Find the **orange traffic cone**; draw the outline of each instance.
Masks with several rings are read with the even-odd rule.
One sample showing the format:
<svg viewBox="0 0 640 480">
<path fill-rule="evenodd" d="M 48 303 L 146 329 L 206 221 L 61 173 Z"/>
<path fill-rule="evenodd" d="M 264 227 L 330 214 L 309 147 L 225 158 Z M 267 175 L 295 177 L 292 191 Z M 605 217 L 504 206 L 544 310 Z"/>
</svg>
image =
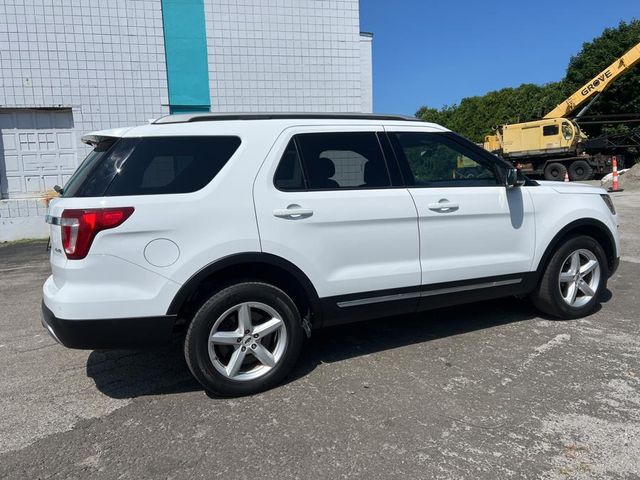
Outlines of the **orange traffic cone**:
<svg viewBox="0 0 640 480">
<path fill-rule="evenodd" d="M 617 157 L 613 155 L 612 160 L 612 166 L 613 170 L 612 175 L 613 175 L 612 180 L 612 186 L 607 190 L 610 192 L 620 192 L 624 190 L 619 187 L 619 177 L 617 167 Z"/>
<path fill-rule="evenodd" d="M 565 170 L 564 182 L 570 182 L 569 175 L 568 177 L 568 172 Z"/>
</svg>

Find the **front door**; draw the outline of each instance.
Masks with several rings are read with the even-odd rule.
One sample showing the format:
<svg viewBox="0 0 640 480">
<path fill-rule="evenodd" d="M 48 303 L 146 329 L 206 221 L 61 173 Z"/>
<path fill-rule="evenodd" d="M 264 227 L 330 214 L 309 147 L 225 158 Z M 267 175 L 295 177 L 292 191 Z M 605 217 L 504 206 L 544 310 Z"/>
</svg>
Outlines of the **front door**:
<svg viewBox="0 0 640 480">
<path fill-rule="evenodd" d="M 451 133 L 411 131 L 389 128 L 389 134 L 410 192 L 415 201 L 419 217 L 422 284 L 426 286 L 445 284 L 434 292 L 450 293 L 456 291 L 456 284 L 462 290 L 519 283 L 523 281 L 521 275 L 530 271 L 535 247 L 535 233 L 532 201 L 526 187 L 507 188 L 502 183 L 497 160 L 476 150 L 469 142 Z"/>
</svg>

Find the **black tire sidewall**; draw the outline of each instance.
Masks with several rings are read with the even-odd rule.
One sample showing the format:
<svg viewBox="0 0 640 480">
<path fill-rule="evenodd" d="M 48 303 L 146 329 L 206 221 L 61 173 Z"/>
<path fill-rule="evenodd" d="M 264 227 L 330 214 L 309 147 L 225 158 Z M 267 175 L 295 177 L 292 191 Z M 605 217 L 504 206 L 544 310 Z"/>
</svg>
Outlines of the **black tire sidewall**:
<svg viewBox="0 0 640 480">
<path fill-rule="evenodd" d="M 546 180 L 556 181 L 560 181 L 564 179 L 564 176 L 567 171 L 566 167 L 562 164 L 557 162 L 549 163 L 545 168 L 544 175 Z M 552 174 L 553 169 L 558 171 L 558 175 L 554 177 Z"/>
<path fill-rule="evenodd" d="M 601 246 L 595 239 L 585 236 L 580 236 L 572 238 L 559 247 L 551 259 L 545 271 L 545 275 L 549 275 L 548 288 L 546 295 L 551 301 L 553 307 L 561 318 L 576 318 L 583 317 L 592 313 L 595 309 L 601 295 L 606 286 L 608 275 L 608 267 L 605 253 Z M 601 272 L 601 276 L 598 288 L 594 296 L 588 303 L 581 307 L 571 307 L 564 300 L 561 295 L 559 285 L 559 277 L 560 271 L 565 261 L 570 254 L 578 249 L 585 249 L 591 251 L 597 258 L 600 265 Z"/>
<path fill-rule="evenodd" d="M 578 181 L 587 180 L 592 177 L 593 171 L 592 167 L 586 161 L 582 160 L 578 160 L 571 163 L 569 167 L 569 176 L 571 180 L 576 180 Z M 582 168 L 585 172 L 581 175 L 575 171 L 579 168 Z"/>
<path fill-rule="evenodd" d="M 192 373 L 205 389 L 217 396 L 223 397 L 248 395 L 260 392 L 277 385 L 291 371 L 300 353 L 303 337 L 300 315 L 294 303 L 287 294 L 272 285 L 256 282 L 247 282 L 230 286 L 215 294 L 199 309 L 189 327 L 185 341 L 185 357 Z M 240 303 L 249 301 L 261 302 L 275 309 L 284 321 L 287 332 L 287 342 L 283 356 L 275 367 L 265 375 L 257 379 L 248 381 L 236 381 L 227 378 L 215 369 L 209 357 L 208 338 L 215 321 L 228 309 Z"/>
</svg>

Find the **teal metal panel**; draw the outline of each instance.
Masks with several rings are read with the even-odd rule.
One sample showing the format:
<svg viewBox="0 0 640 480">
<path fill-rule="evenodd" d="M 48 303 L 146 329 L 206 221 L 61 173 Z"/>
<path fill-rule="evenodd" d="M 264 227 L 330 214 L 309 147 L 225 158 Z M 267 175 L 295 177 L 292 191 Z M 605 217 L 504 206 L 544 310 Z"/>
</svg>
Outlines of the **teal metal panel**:
<svg viewBox="0 0 640 480">
<path fill-rule="evenodd" d="M 170 113 L 173 114 L 189 113 L 206 112 L 210 112 L 210 105 L 170 105 Z"/>
<path fill-rule="evenodd" d="M 162 8 L 169 98 L 170 109 L 171 113 L 184 113 L 210 110 L 210 97 L 204 9 L 204 0 L 162 0 Z"/>
</svg>

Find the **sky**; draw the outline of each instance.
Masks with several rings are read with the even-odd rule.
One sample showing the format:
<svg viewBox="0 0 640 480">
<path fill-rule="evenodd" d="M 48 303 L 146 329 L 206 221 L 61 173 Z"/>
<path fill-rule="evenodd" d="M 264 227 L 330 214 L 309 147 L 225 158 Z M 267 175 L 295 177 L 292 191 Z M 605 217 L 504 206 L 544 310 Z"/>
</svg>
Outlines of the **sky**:
<svg viewBox="0 0 640 480">
<path fill-rule="evenodd" d="M 563 78 L 570 57 L 580 51 L 582 44 L 595 38 L 607 27 L 615 27 L 622 20 L 640 19 L 640 0 L 493 0 L 485 1 L 463 0 L 360 0 L 360 15 L 361 31 L 373 32 L 373 66 L 374 112 L 414 114 L 421 106 L 440 107 L 457 103 L 463 98 L 506 87 L 514 87 L 524 83 L 542 84 Z"/>
</svg>

